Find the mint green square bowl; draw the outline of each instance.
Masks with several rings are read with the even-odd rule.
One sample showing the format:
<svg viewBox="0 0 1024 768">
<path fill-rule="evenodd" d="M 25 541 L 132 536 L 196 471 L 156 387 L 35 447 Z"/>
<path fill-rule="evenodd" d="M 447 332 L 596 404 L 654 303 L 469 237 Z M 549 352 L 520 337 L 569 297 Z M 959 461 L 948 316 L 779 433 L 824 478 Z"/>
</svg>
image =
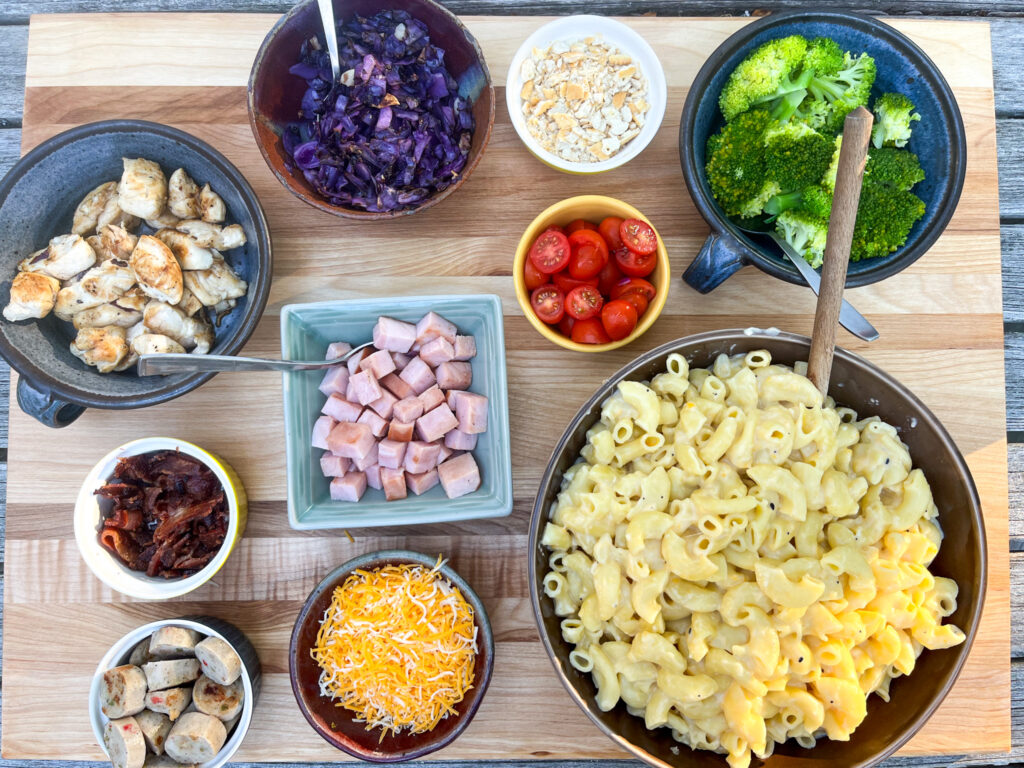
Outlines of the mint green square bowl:
<svg viewBox="0 0 1024 768">
<path fill-rule="evenodd" d="M 381 315 L 413 323 L 432 309 L 457 325 L 460 334 L 474 335 L 478 354 L 471 360 L 473 375 L 471 391 L 488 397 L 488 431 L 480 436 L 472 453 L 480 468 L 481 486 L 477 491 L 455 499 L 448 499 L 439 485 L 421 495 L 387 503 L 382 492 L 369 487 L 358 503 L 331 501 L 328 479 L 321 474 L 319 458 L 324 451 L 311 447 L 312 426 L 327 398 L 318 389 L 324 371 L 299 371 L 283 373 L 289 525 L 296 530 L 309 530 L 426 524 L 508 516 L 513 505 L 506 365 L 501 299 L 494 295 L 452 295 L 440 296 L 378 298 L 286 305 L 281 312 L 282 357 L 294 360 L 324 360 L 328 344 L 345 340 L 354 346 L 372 340 L 372 329 Z"/>
</svg>

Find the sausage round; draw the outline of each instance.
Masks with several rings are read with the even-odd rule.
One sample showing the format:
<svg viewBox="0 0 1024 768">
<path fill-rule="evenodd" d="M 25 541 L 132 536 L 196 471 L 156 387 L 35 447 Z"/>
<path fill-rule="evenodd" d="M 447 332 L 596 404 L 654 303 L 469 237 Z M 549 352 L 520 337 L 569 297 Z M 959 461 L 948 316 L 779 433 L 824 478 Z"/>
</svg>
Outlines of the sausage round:
<svg viewBox="0 0 1024 768">
<path fill-rule="evenodd" d="M 104 743 L 114 768 L 143 768 L 146 755 L 146 744 L 143 734 L 134 717 L 125 717 L 108 721 L 104 728 Z"/>
<path fill-rule="evenodd" d="M 185 657 L 194 655 L 194 649 L 201 636 L 196 630 L 170 625 L 158 628 L 151 636 L 148 652 L 152 656 L 158 659 L 171 659 Z"/>
<path fill-rule="evenodd" d="M 163 754 L 166 737 L 171 728 L 171 720 L 166 714 L 155 712 L 147 709 L 137 714 L 135 718 L 143 734 L 147 746 L 150 751 L 157 755 Z"/>
<path fill-rule="evenodd" d="M 195 654 L 202 667 L 202 672 L 213 681 L 222 685 L 230 685 L 237 680 L 241 673 L 241 661 L 238 655 L 230 645 L 220 638 L 211 636 L 200 642 L 195 647 Z"/>
<path fill-rule="evenodd" d="M 199 662 L 195 659 L 180 659 L 150 662 L 142 666 L 147 681 L 149 690 L 161 690 L 178 686 L 192 682 L 200 676 Z"/>
<path fill-rule="evenodd" d="M 226 739 L 226 729 L 220 720 L 212 716 L 199 712 L 190 712 L 182 715 L 173 726 L 165 742 L 165 751 L 167 755 L 180 762 L 204 762 L 213 758 L 220 750 Z"/>
<path fill-rule="evenodd" d="M 244 689 L 240 678 L 228 686 L 220 685 L 205 675 L 198 679 L 193 688 L 192 697 L 198 711 L 214 716 L 223 721 L 229 721 L 242 710 L 244 695 Z"/>
<path fill-rule="evenodd" d="M 158 691 L 151 691 L 146 694 L 146 705 L 149 710 L 167 715 L 171 721 L 176 720 L 189 705 L 192 699 L 192 691 L 187 688 L 175 688 Z"/>
<path fill-rule="evenodd" d="M 140 668 L 132 665 L 122 665 L 106 671 L 102 676 L 101 710 L 107 717 L 114 719 L 134 715 L 144 709 L 147 689 L 147 677 Z"/>
</svg>

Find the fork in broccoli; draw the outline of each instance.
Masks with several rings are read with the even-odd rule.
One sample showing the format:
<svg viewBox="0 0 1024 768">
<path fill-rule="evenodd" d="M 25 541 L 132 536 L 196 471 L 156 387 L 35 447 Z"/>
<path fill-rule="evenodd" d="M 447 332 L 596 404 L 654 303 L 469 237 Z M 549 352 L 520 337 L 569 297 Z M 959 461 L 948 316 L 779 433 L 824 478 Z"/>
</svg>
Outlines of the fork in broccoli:
<svg viewBox="0 0 1024 768">
<path fill-rule="evenodd" d="M 906 96 L 896 93 L 885 93 L 878 97 L 874 104 L 875 122 L 872 132 L 872 142 L 877 149 L 886 146 L 904 147 L 910 139 L 911 133 L 911 122 L 920 120 L 921 116 L 915 110 L 914 104 Z"/>
</svg>

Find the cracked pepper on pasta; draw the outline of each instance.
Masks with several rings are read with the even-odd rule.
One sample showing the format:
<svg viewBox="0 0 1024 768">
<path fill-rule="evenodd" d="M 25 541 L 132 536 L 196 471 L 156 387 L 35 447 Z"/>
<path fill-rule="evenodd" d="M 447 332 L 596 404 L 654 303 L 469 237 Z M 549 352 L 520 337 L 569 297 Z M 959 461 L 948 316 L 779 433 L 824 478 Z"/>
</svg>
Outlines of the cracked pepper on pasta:
<svg viewBox="0 0 1024 768">
<path fill-rule="evenodd" d="M 666 370 L 647 383 L 624 381 L 606 402 L 577 463 L 567 471 L 541 541 L 551 552 L 544 588 L 560 617 L 563 639 L 574 646 L 569 663 L 594 679 L 599 708 L 610 711 L 620 700 L 651 729 L 667 727 L 680 743 L 726 754 L 731 768 L 747 768 L 752 754 L 767 758 L 775 744 L 791 738 L 808 748 L 820 737 L 846 741 L 866 715 L 866 698 L 874 692 L 886 701 L 891 680 L 911 673 L 922 650 L 946 648 L 964 642 L 964 632 L 941 621 L 955 612 L 958 587 L 953 580 L 929 573 L 943 536 L 928 483 L 891 424 L 834 405 L 798 370 L 772 363 L 767 350 L 729 357 L 721 354 L 710 369 L 690 369 L 682 355 L 669 355 Z"/>
</svg>

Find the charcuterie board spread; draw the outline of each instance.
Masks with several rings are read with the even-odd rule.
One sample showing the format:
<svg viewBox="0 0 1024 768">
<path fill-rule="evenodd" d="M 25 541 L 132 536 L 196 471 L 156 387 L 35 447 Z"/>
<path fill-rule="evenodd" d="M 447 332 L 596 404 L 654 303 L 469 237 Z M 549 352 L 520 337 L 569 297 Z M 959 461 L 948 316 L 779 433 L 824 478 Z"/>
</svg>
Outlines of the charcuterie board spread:
<svg viewBox="0 0 1024 768">
<path fill-rule="evenodd" d="M 489 696 L 463 735 L 437 755 L 449 759 L 612 759 L 626 756 L 572 702 L 548 664 L 531 612 L 527 578 L 527 525 L 541 474 L 570 416 L 608 376 L 641 353 L 684 335 L 723 328 L 772 327 L 809 335 L 815 310 L 812 292 L 747 268 L 707 296 L 673 278 L 661 316 L 641 339 L 607 353 L 583 354 L 558 347 L 536 333 L 516 302 L 511 265 L 519 237 L 538 212 L 573 194 L 610 194 L 640 209 L 665 242 L 674 277 L 687 268 L 709 232 L 684 187 L 678 156 L 679 117 L 689 85 L 709 53 L 748 19 L 625 18 L 663 62 L 668 88 L 664 122 L 650 145 L 626 166 L 592 177 L 565 175 L 537 161 L 515 135 L 500 87 L 488 151 L 459 194 L 416 216 L 366 223 L 333 218 L 291 196 L 269 171 L 254 143 L 246 112 L 246 84 L 254 55 L 277 16 L 266 15 L 178 14 L 94 14 L 33 17 L 30 28 L 23 135 L 24 151 L 75 125 L 117 117 L 171 124 L 215 146 L 246 176 L 263 204 L 273 239 L 273 282 L 265 315 L 241 354 L 278 358 L 280 309 L 292 303 L 404 295 L 489 293 L 500 296 L 504 318 L 514 500 L 510 517 L 419 526 L 301 532 L 288 527 L 282 383 L 277 373 L 224 374 L 175 401 L 144 409 L 118 412 L 91 409 L 64 431 L 49 430 L 11 404 L 4 603 L 3 757 L 17 759 L 101 759 L 84 701 L 97 662 L 118 637 L 148 621 L 207 613 L 233 623 L 248 636 L 262 661 L 263 689 L 237 760 L 269 762 L 335 760 L 340 754 L 303 723 L 288 680 L 288 645 L 293 623 L 309 591 L 337 564 L 371 550 L 406 548 L 447 557 L 484 602 L 496 642 Z M 993 752 L 1010 749 L 1009 603 L 1005 415 L 997 170 L 989 28 L 985 23 L 920 21 L 894 23 L 937 63 L 956 96 L 966 130 L 967 172 L 959 207 L 942 236 L 923 258 L 883 282 L 846 293 L 882 334 L 871 346 L 841 331 L 838 344 L 866 357 L 916 393 L 944 424 L 967 459 L 982 499 L 989 557 L 986 605 L 968 661 L 947 699 L 901 754 Z M 127 440 L 163 434 L 198 443 L 223 458 L 239 475 L 249 498 L 248 526 L 223 569 L 196 591 L 166 603 L 133 601 L 108 588 L 91 574 L 75 547 L 71 511 L 83 478 L 100 457 Z M 496 85 L 502 82 L 515 48 L 547 18 L 467 17 L 462 20 L 479 41 Z"/>
</svg>

